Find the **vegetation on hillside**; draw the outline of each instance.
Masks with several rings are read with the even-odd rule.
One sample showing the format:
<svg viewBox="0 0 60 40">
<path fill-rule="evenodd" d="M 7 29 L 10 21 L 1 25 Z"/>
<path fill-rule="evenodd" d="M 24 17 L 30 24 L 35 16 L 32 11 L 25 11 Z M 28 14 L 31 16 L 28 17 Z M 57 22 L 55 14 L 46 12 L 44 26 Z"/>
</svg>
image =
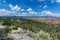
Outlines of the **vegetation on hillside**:
<svg viewBox="0 0 60 40">
<path fill-rule="evenodd" d="M 8 28 L 11 26 L 12 28 L 11 29 L 7 29 L 5 30 L 10 30 L 8 31 L 7 32 L 11 31 L 13 29 L 17 29 L 19 27 L 23 28 L 24 30 L 28 30 L 32 32 L 33 32 L 34 35 L 38 35 L 36 37 L 36 40 L 40 39 L 39 40 L 41 39 L 39 38 L 44 37 L 40 40 L 42 40 L 45 38 L 46 35 L 47 40 L 49 39 L 47 38 L 51 38 L 49 40 L 59 40 L 60 38 L 60 25 L 56 24 L 58 25 L 54 24 L 48 24 L 41 22 L 37 22 L 25 19 L 5 19 L 1 22 L 3 22 L 2 25 L 5 25 L 10 26 Z M 15 27 L 13 27 L 13 26 L 14 26 Z M 42 30 L 44 31 L 41 31 Z M 53 38 L 54 39 L 52 39 L 52 38 Z"/>
<path fill-rule="evenodd" d="M 1 29 L 0 27 L 0 40 L 12 40 L 14 39 L 10 36 L 9 38 L 8 34 L 10 30 L 8 27 Z"/>
</svg>

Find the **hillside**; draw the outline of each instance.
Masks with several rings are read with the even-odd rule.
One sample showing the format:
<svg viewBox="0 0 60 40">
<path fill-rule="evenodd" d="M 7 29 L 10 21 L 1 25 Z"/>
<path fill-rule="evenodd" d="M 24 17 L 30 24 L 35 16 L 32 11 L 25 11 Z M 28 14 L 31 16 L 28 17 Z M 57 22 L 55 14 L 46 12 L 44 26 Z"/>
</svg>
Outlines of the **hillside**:
<svg viewBox="0 0 60 40">
<path fill-rule="evenodd" d="M 36 18 L 34 21 L 26 19 L 20 19 L 22 18 L 18 19 L 3 19 L 1 22 L 3 23 L 1 24 L 8 27 L 4 29 L 6 33 L 8 33 L 13 30 L 18 30 L 18 28 L 22 28 L 22 29 L 27 31 L 28 30 L 29 30 L 28 34 L 29 33 L 28 35 L 32 37 L 37 40 L 37 39 L 41 38 L 42 40 L 46 38 L 46 40 L 48 40 L 48 37 L 51 38 L 49 40 L 60 40 L 60 25 L 58 24 L 54 24 L 48 23 L 48 24 L 44 22 L 40 22 L 40 20 L 37 22 L 36 20 L 35 22 Z M 18 33 L 20 33 L 19 31 Z"/>
<path fill-rule="evenodd" d="M 54 24 L 60 24 L 60 19 L 58 18 L 29 18 L 27 19 L 39 22 L 42 22 Z"/>
</svg>

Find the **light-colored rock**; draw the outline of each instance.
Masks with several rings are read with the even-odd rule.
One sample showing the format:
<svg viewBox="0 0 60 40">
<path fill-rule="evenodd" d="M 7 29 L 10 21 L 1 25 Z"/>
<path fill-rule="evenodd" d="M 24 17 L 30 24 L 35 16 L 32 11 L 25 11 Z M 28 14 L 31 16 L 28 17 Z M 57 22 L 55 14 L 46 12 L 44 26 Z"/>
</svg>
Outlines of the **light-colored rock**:
<svg viewBox="0 0 60 40">
<path fill-rule="evenodd" d="M 25 33 L 24 32 L 21 28 L 18 28 L 18 30 L 12 30 L 10 34 L 13 38 L 15 40 L 33 40 L 33 38 L 27 35 L 29 34 Z M 23 33 L 22 34 L 22 32 L 23 32 Z"/>
<path fill-rule="evenodd" d="M 4 28 L 4 26 L 0 24 L 0 28 Z"/>
</svg>

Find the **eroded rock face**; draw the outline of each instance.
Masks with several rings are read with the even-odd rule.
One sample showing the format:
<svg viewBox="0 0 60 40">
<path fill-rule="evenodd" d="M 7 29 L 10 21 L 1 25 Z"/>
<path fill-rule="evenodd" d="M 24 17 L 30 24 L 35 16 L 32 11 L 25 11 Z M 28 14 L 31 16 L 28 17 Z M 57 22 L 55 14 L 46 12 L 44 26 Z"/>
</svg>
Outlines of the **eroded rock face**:
<svg viewBox="0 0 60 40">
<path fill-rule="evenodd" d="M 10 34 L 9 35 L 13 37 L 14 40 L 33 40 L 33 38 L 29 36 L 28 37 L 28 33 L 24 33 L 24 31 L 20 28 L 17 29 L 19 30 L 12 30 Z"/>
</svg>

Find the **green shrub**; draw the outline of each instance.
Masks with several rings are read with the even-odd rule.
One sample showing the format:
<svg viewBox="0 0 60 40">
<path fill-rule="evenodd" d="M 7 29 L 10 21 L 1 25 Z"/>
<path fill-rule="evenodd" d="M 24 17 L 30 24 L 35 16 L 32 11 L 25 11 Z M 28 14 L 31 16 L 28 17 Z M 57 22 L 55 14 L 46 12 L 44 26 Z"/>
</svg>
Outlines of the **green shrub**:
<svg viewBox="0 0 60 40">
<path fill-rule="evenodd" d="M 7 26 L 8 27 L 6 27 L 3 29 L 5 33 L 9 33 L 9 31 L 13 30 L 11 28 Z"/>
<path fill-rule="evenodd" d="M 11 26 L 12 22 L 8 20 L 4 20 L 2 24 L 2 25 L 6 25 Z"/>
<path fill-rule="evenodd" d="M 27 30 L 28 34 L 28 36 L 29 36 L 34 38 L 36 35 L 37 34 L 31 31 Z"/>
<path fill-rule="evenodd" d="M 8 30 L 4 28 L 5 29 L 0 29 L 0 40 L 14 40 L 10 37 L 6 37 L 9 35 L 6 34 L 10 31 L 6 31 Z"/>
<path fill-rule="evenodd" d="M 17 30 L 19 28 L 16 26 L 11 29 Z"/>
<path fill-rule="evenodd" d="M 50 36 L 50 34 L 43 31 L 40 31 L 40 32 L 36 34 L 35 39 L 36 40 L 58 40 L 58 38 L 56 38 L 52 39 L 54 38 Z"/>
</svg>

